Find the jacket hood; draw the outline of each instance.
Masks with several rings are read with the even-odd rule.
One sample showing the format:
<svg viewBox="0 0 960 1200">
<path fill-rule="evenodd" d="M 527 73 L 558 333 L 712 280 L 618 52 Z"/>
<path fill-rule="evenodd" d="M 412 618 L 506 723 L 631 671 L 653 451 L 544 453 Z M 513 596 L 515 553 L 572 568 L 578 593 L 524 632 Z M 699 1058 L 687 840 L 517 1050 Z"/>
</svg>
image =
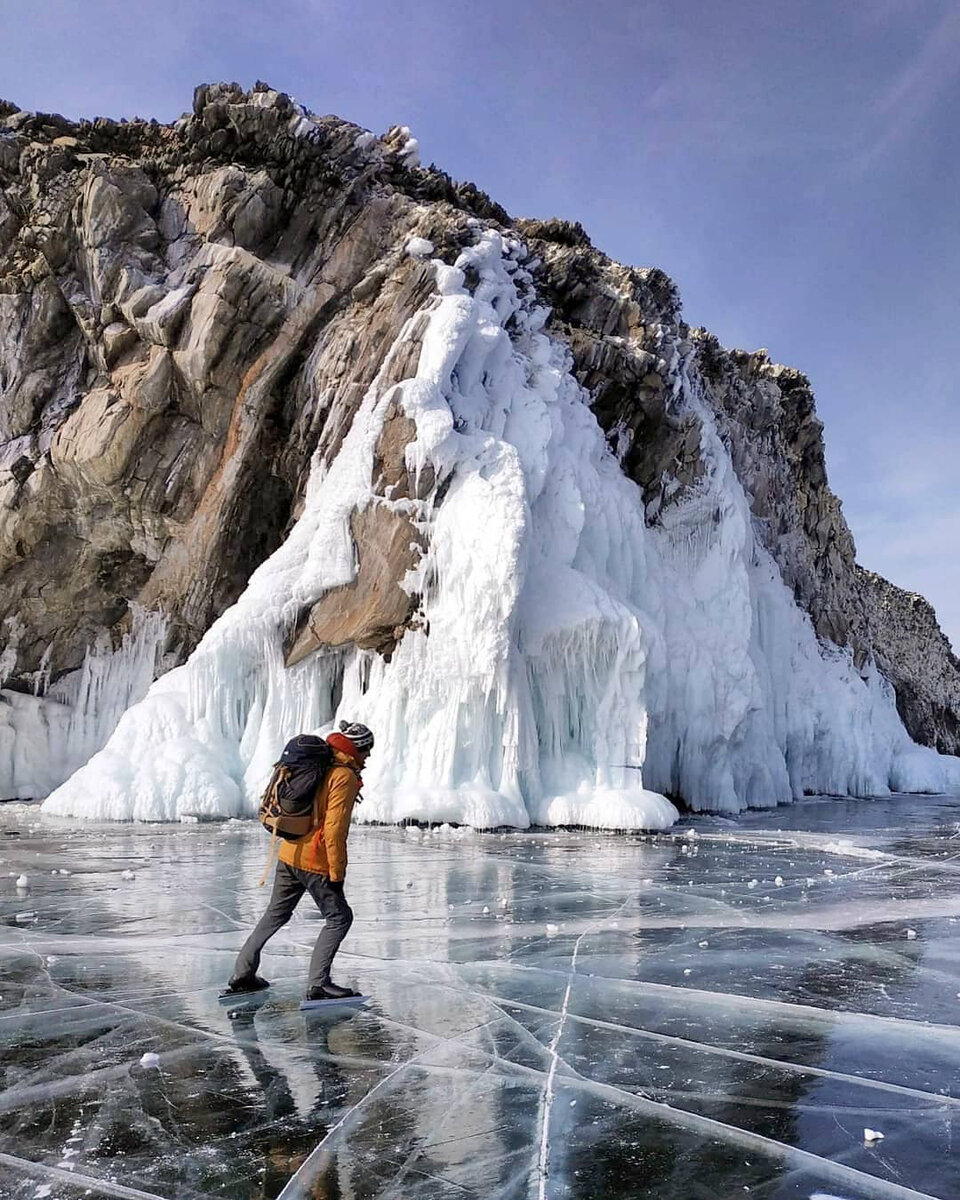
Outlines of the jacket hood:
<svg viewBox="0 0 960 1200">
<path fill-rule="evenodd" d="M 360 768 L 360 753 L 352 741 L 340 733 L 332 733 L 325 739 L 333 749 L 337 757 L 345 759 L 349 764 Z"/>
</svg>

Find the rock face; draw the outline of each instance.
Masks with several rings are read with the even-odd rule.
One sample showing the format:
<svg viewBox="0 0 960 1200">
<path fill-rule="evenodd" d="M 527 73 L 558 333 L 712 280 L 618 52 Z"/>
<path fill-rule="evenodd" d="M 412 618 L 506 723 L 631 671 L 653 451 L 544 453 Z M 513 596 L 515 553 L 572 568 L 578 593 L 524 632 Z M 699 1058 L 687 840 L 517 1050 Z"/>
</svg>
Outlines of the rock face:
<svg viewBox="0 0 960 1200">
<path fill-rule="evenodd" d="M 758 534 L 821 639 L 853 650 L 858 666 L 875 662 L 895 689 L 899 713 L 914 739 L 948 753 L 960 751 L 960 668 L 926 603 L 856 566 L 853 540 L 826 479 L 821 428 L 805 376 L 756 354 L 725 351 L 710 334 L 684 325 L 675 288 L 662 271 L 625 268 L 595 251 L 581 227 L 558 221 L 515 221 L 479 191 L 416 164 L 416 144 L 404 128 L 378 138 L 336 117 L 313 118 L 270 87 L 221 84 L 198 87 L 192 113 L 168 127 L 151 122 L 80 122 L 0 106 L 0 629 L 0 664 L 7 689 L 30 693 L 79 670 L 92 645 L 120 644 L 135 607 L 162 611 L 166 619 L 165 668 L 185 658 L 298 520 L 311 467 L 334 462 L 366 391 L 410 378 L 421 350 L 417 327 L 436 283 L 418 248 L 448 263 L 486 227 L 521 238 L 553 334 L 568 341 L 576 372 L 625 471 L 642 489 L 648 524 L 655 525 L 697 485 L 703 471 L 700 418 L 679 400 L 681 375 L 711 413 L 749 500 Z M 435 480 L 407 468 L 416 428 L 397 406 L 378 437 L 372 491 L 351 517 L 357 569 L 353 580 L 304 605 L 290 625 L 285 651 L 291 667 L 319 649 L 353 644 L 389 656 L 418 616 L 417 589 L 402 585 L 416 570 L 423 548 L 418 524 L 395 504 L 409 499 L 411 514 L 434 490 Z"/>
</svg>

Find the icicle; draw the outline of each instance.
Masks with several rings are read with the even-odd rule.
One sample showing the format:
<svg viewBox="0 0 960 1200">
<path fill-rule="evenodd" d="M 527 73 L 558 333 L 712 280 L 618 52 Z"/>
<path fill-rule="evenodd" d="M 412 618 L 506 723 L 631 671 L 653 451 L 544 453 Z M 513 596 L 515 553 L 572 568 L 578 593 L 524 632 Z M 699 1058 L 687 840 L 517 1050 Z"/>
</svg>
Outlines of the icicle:
<svg viewBox="0 0 960 1200">
<path fill-rule="evenodd" d="M 0 796 L 20 798 L 43 796 L 61 784 L 107 742 L 127 708 L 144 698 L 155 676 L 166 633 L 164 615 L 133 606 L 131 628 L 116 651 L 96 647 L 88 651 L 80 668 L 48 688 L 46 684 L 50 648 L 43 656 L 33 695 L 9 691 L 0 692 Z"/>
</svg>

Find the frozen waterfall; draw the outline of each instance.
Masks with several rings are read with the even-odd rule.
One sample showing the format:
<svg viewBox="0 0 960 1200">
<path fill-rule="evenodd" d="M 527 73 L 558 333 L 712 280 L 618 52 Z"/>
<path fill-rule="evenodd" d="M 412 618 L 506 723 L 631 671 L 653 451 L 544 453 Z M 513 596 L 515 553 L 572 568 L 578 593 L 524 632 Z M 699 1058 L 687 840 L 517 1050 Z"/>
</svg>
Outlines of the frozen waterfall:
<svg viewBox="0 0 960 1200">
<path fill-rule="evenodd" d="M 571 371 L 570 351 L 543 331 L 548 311 L 538 304 L 523 245 L 477 225 L 477 242 L 452 267 L 433 260 L 436 281 L 415 376 L 399 384 L 381 384 L 416 318 L 390 351 L 334 461 L 313 466 L 303 513 L 284 544 L 256 570 L 240 600 L 213 625 L 187 663 L 162 677 L 122 717 L 108 744 L 45 801 L 48 812 L 101 818 L 176 819 L 183 814 L 251 815 L 278 748 L 295 732 L 322 728 L 340 715 L 365 721 L 378 735 L 358 816 L 365 820 L 457 821 L 481 827 L 573 824 L 621 828 L 666 828 L 678 815 L 663 793 L 680 795 L 697 808 L 727 811 L 787 801 L 806 790 L 857 795 L 960 787 L 960 763 L 913 744 L 898 718 L 890 688 L 874 670 L 861 676 L 846 653 L 822 647 L 752 530 L 748 503 L 686 362 L 675 350 L 670 367 L 675 401 L 699 412 L 706 475 L 648 528 L 639 489 L 624 475 Z M 282 641 L 299 611 L 356 573 L 350 514 L 370 504 L 397 505 L 421 527 L 427 551 L 405 586 L 422 596 L 423 627 L 407 631 L 390 662 L 357 648 L 332 649 L 285 669 Z M 417 429 L 407 462 L 412 471 L 431 465 L 443 500 L 392 501 L 373 492 L 373 457 L 388 406 L 398 398 Z M 430 254 L 420 239 L 409 253 Z M 466 289 L 466 270 L 480 282 Z"/>
</svg>

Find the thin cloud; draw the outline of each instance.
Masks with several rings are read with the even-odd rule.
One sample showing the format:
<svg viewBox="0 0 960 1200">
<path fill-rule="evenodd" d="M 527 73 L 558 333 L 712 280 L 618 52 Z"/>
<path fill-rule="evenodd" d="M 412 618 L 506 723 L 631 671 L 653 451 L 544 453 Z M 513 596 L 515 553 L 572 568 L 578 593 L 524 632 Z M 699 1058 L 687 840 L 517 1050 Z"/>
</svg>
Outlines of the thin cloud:
<svg viewBox="0 0 960 1200">
<path fill-rule="evenodd" d="M 960 73 L 960 8 L 951 5 L 929 31 L 919 49 L 878 97 L 872 108 L 873 128 L 869 135 L 869 142 L 854 159 L 852 165 L 855 171 L 863 173 L 876 163 L 923 121 L 934 102 Z"/>
</svg>

